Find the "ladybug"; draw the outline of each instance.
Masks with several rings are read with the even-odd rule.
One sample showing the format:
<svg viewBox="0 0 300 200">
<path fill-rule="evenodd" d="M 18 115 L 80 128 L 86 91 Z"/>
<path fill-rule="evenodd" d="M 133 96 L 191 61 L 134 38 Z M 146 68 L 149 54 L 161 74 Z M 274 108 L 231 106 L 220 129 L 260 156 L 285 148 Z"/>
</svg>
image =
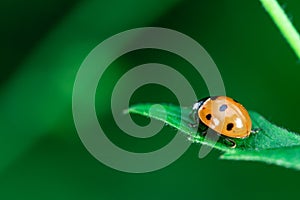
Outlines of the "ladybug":
<svg viewBox="0 0 300 200">
<path fill-rule="evenodd" d="M 198 127 L 198 131 L 204 135 L 207 133 L 208 128 L 209 128 L 224 138 L 226 142 L 229 142 L 231 147 L 235 148 L 236 144 L 233 138 L 247 138 L 252 132 L 252 124 L 251 119 L 247 110 L 239 103 L 235 100 L 229 97 L 225 96 L 214 96 L 212 97 L 207 97 L 196 102 L 193 106 L 191 116 L 194 119 L 195 123 L 190 125 L 193 127 Z"/>
</svg>

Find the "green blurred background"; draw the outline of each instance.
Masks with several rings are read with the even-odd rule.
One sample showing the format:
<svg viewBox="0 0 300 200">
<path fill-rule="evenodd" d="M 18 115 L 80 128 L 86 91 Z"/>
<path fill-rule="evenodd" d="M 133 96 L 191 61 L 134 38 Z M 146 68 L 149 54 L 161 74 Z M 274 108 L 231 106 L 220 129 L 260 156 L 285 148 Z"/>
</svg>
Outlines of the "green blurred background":
<svg viewBox="0 0 300 200">
<path fill-rule="evenodd" d="M 199 42 L 209 53 L 219 68 L 223 78 L 227 94 L 243 103 L 247 108 L 258 112 L 274 123 L 300 133 L 298 114 L 300 110 L 299 77 L 300 65 L 296 57 L 260 4 L 259 0 L 236 1 L 232 0 L 214 1 L 153 0 L 141 1 L 134 0 L 118 1 L 47 0 L 43 1 L 2 0 L 0 4 L 1 35 L 0 112 L 0 199 L 184 199 L 267 199 L 298 198 L 300 172 L 275 166 L 251 162 L 225 161 L 218 159 L 220 152 L 214 151 L 202 160 L 198 158 L 199 145 L 192 145 L 182 157 L 169 166 L 158 171 L 144 174 L 130 174 L 117 171 L 106 166 L 94 159 L 83 146 L 76 132 L 72 117 L 71 101 L 73 85 L 76 73 L 82 61 L 93 48 L 108 37 L 131 28 L 150 26 L 166 27 L 184 33 Z M 187 62 L 173 54 L 157 50 L 140 50 L 123 55 L 111 65 L 100 81 L 96 99 L 99 120 L 109 138 L 124 149 L 137 152 L 146 152 L 160 148 L 174 137 L 175 130 L 165 126 L 162 131 L 154 137 L 146 139 L 135 139 L 121 132 L 113 120 L 110 110 L 110 97 L 114 84 L 127 71 L 138 64 L 156 62 L 170 65 L 179 71 L 190 81 L 199 97 L 206 97 L 208 93 L 201 77 L 195 74 L 192 68 Z M 167 102 L 178 103 L 174 95 L 166 88 L 156 85 L 146 85 L 137 90 L 131 98 L 131 103 L 150 102 Z M 286 6 L 285 10 L 292 16 L 294 25 L 300 29 L 300 2 L 296 0 L 279 1 Z M 148 123 L 148 119 L 137 116 L 132 116 L 137 123 L 143 125 Z"/>
</svg>

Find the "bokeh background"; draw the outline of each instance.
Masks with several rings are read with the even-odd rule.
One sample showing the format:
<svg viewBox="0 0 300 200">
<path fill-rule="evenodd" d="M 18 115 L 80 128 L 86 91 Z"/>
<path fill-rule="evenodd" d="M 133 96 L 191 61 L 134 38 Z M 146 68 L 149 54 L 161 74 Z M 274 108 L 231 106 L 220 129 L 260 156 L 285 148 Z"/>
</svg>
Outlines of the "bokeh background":
<svg viewBox="0 0 300 200">
<path fill-rule="evenodd" d="M 146 26 L 156 26 L 168 28 L 184 33 L 197 41 L 208 51 L 220 70 L 226 87 L 227 94 L 243 103 L 246 108 L 258 112 L 274 123 L 300 133 L 299 120 L 300 105 L 299 81 L 300 65 L 296 57 L 263 8 L 258 0 L 237 1 L 231 0 L 214 1 L 152 0 L 140 1 L 136 0 L 116 1 L 49 0 L 41 1 L 2 0 L 0 4 L 1 36 L 0 102 L 0 199 L 232 199 L 268 199 L 299 198 L 299 188 L 300 172 L 276 166 L 252 162 L 225 161 L 218 159 L 220 152 L 214 151 L 202 160 L 198 158 L 199 145 L 193 144 L 183 156 L 169 166 L 158 171 L 144 174 L 130 174 L 114 170 L 95 160 L 86 150 L 79 139 L 73 122 L 71 102 L 73 85 L 77 71 L 82 61 L 93 48 L 108 37 L 128 29 Z M 174 137 L 175 130 L 167 126 L 158 134 L 149 139 L 136 139 L 125 134 L 115 125 L 110 110 L 110 97 L 114 84 L 126 71 L 139 64 L 153 62 L 166 64 L 178 70 L 190 81 L 199 97 L 208 96 L 207 90 L 200 75 L 196 75 L 189 63 L 173 54 L 157 50 L 141 50 L 126 54 L 114 62 L 105 73 L 99 84 L 96 98 L 99 121 L 109 138 L 115 143 L 125 149 L 137 152 L 146 152 L 160 148 Z M 178 103 L 173 93 L 164 87 L 156 85 L 146 85 L 137 90 L 131 98 L 131 103 L 152 102 L 165 102 Z M 296 0 L 280 1 L 296 26 L 300 30 L 300 2 Z M 150 121 L 139 116 L 132 116 L 137 124 L 144 125 Z"/>
</svg>

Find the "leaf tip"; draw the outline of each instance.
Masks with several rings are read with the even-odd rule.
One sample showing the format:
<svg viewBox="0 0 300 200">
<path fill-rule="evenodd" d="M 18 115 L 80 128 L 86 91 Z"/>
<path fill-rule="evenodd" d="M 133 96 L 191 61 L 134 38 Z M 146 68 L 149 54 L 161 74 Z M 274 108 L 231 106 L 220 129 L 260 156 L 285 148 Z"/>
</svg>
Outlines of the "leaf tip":
<svg viewBox="0 0 300 200">
<path fill-rule="evenodd" d="M 130 112 L 130 108 L 126 109 L 124 109 L 122 113 L 125 114 L 129 114 Z"/>
</svg>

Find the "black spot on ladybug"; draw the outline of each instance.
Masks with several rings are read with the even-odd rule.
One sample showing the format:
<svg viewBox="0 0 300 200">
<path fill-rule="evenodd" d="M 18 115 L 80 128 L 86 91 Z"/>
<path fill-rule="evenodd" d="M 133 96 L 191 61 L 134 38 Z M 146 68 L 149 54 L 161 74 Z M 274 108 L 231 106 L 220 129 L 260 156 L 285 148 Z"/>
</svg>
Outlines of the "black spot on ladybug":
<svg viewBox="0 0 300 200">
<path fill-rule="evenodd" d="M 232 123 L 228 123 L 226 129 L 228 130 L 226 131 L 231 131 L 234 126 L 234 124 Z"/>
<path fill-rule="evenodd" d="M 219 97 L 217 96 L 213 96 L 209 98 L 212 100 L 215 100 Z"/>
<path fill-rule="evenodd" d="M 225 104 L 224 104 L 219 107 L 219 111 L 223 112 L 224 111 L 229 107 Z"/>
<path fill-rule="evenodd" d="M 211 118 L 211 114 L 207 114 L 206 117 L 207 120 L 210 120 Z"/>
</svg>

